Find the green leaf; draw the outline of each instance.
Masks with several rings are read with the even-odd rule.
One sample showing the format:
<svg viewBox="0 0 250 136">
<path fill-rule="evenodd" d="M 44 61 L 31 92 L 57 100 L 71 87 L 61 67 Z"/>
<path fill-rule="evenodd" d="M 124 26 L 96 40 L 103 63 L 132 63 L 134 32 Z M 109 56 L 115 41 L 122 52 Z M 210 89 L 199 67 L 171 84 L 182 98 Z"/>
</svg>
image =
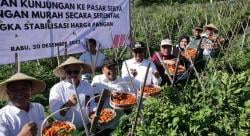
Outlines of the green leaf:
<svg viewBox="0 0 250 136">
<path fill-rule="evenodd" d="M 172 123 L 174 127 L 177 126 L 178 123 L 180 119 L 179 117 L 174 117 L 173 121 L 172 122 Z"/>
</svg>

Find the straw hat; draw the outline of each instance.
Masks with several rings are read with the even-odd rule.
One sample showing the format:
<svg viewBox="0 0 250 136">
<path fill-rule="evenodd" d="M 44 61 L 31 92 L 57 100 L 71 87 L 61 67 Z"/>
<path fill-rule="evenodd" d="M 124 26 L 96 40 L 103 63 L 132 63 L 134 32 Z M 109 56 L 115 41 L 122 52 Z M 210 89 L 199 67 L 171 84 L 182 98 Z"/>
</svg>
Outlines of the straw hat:
<svg viewBox="0 0 250 136">
<path fill-rule="evenodd" d="M 65 72 L 64 67 L 68 65 L 75 64 L 79 64 L 82 68 L 83 69 L 82 74 L 87 73 L 91 73 L 92 71 L 91 66 L 87 64 L 86 64 L 79 60 L 73 57 L 69 57 L 67 60 L 60 65 L 56 67 L 53 71 L 54 75 L 58 77 L 65 77 Z"/>
<path fill-rule="evenodd" d="M 209 28 L 215 29 L 213 30 L 218 31 L 218 29 L 215 25 L 211 23 L 212 24 L 209 24 L 203 27 L 206 29 Z"/>
<path fill-rule="evenodd" d="M 12 82 L 17 81 L 21 81 L 25 80 L 33 82 L 32 83 L 32 95 L 38 94 L 39 93 L 43 91 L 46 87 L 46 85 L 44 81 L 36 79 L 37 78 L 32 77 L 22 73 L 16 73 L 16 74 L 12 76 L 8 79 L 1 83 L 0 84 L 0 99 L 6 100 L 7 98 L 8 100 L 7 89 L 7 85 Z"/>
<path fill-rule="evenodd" d="M 160 45 L 163 46 L 164 45 L 168 45 L 173 46 L 172 41 L 169 39 L 165 39 L 163 40 L 162 40 Z"/>
</svg>

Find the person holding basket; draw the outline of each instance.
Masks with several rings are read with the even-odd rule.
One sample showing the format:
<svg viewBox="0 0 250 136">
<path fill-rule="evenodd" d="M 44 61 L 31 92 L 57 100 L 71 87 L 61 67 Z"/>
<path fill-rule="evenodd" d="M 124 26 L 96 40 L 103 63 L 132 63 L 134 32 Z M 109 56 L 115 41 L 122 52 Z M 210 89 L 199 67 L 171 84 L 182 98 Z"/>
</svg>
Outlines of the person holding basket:
<svg viewBox="0 0 250 136">
<path fill-rule="evenodd" d="M 88 72 L 91 72 L 91 66 L 73 57 L 70 57 L 64 62 L 53 70 L 54 75 L 61 78 L 65 79 L 61 81 L 53 86 L 50 91 L 49 100 L 49 106 L 50 110 L 52 113 L 57 112 L 59 112 L 54 115 L 54 119 L 64 121 L 69 121 L 73 123 L 76 127 L 77 128 L 81 128 L 86 126 L 82 123 L 89 124 L 88 117 L 86 113 L 87 110 L 92 111 L 96 105 L 94 101 L 91 102 L 89 108 L 88 106 L 86 110 L 86 105 L 90 98 L 94 96 L 94 91 L 90 84 L 85 80 L 81 80 L 81 75 Z"/>
</svg>

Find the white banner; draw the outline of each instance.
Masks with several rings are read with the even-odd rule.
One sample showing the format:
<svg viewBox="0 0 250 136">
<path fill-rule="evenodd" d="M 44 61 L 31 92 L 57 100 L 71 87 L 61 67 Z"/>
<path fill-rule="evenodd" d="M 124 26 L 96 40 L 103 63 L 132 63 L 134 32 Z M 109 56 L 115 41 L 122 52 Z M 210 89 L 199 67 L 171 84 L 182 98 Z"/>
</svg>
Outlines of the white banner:
<svg viewBox="0 0 250 136">
<path fill-rule="evenodd" d="M 57 47 L 59 45 L 60 55 L 64 54 L 65 47 L 67 47 L 68 54 L 78 53 L 86 50 L 86 39 L 93 38 L 99 43 L 101 48 L 111 48 L 123 46 L 130 43 L 129 37 L 130 29 L 130 0 L 0 0 L 0 65 L 3 64 L 14 63 L 16 51 L 20 57 L 20 61 L 24 61 L 57 56 Z"/>
</svg>

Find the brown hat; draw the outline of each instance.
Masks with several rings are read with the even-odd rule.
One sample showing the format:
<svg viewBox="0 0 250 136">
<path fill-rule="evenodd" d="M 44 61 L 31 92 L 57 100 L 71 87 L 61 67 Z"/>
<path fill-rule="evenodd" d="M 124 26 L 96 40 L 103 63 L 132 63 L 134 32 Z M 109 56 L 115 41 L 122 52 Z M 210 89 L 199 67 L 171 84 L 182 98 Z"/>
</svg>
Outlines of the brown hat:
<svg viewBox="0 0 250 136">
<path fill-rule="evenodd" d="M 218 29 L 215 25 L 211 23 L 212 24 L 209 24 L 203 27 L 206 29 L 209 28 L 215 29 L 213 30 L 218 31 Z"/>
<path fill-rule="evenodd" d="M 31 81 L 32 83 L 32 95 L 38 94 L 39 93 L 43 91 L 46 87 L 46 85 L 44 81 L 36 79 L 37 78 L 32 77 L 22 73 L 17 73 L 15 74 L 8 79 L 4 81 L 1 83 L 0 84 L 0 98 L 1 100 L 5 100 L 8 99 L 7 90 L 7 86 L 8 84 L 13 82 L 16 81 Z"/>
<path fill-rule="evenodd" d="M 90 73 L 92 72 L 91 67 L 89 64 L 85 64 L 85 63 L 73 57 L 69 57 L 67 60 L 60 65 L 56 67 L 53 71 L 54 75 L 58 77 L 65 77 L 65 72 L 64 67 L 68 65 L 74 64 L 78 64 L 82 67 L 83 71 L 82 69 L 82 74 L 86 73 Z"/>
<path fill-rule="evenodd" d="M 203 31 L 203 28 L 199 26 L 196 26 L 192 29 L 199 31 Z"/>
</svg>

